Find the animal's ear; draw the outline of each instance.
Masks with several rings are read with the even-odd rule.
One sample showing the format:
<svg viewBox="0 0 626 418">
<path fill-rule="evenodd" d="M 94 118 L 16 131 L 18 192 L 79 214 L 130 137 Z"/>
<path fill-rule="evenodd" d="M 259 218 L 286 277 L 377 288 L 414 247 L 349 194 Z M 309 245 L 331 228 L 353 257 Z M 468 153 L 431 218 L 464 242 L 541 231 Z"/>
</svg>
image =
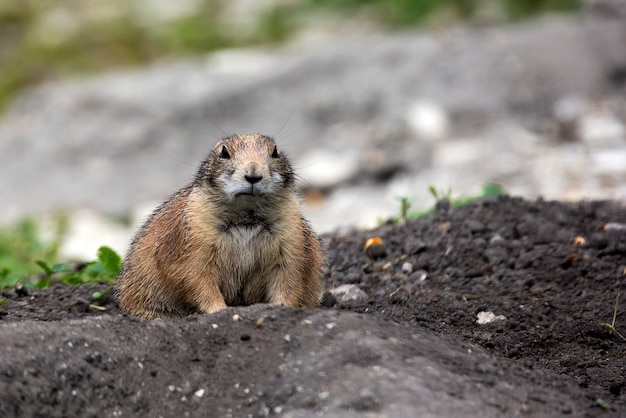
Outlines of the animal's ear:
<svg viewBox="0 0 626 418">
<path fill-rule="evenodd" d="M 275 144 L 273 148 L 272 155 L 271 153 L 272 158 L 279 158 L 279 155 L 278 150 Z"/>
<path fill-rule="evenodd" d="M 230 154 L 227 149 L 226 146 L 222 146 L 222 148 L 220 154 L 220 158 L 226 159 L 230 159 L 231 158 Z"/>
</svg>

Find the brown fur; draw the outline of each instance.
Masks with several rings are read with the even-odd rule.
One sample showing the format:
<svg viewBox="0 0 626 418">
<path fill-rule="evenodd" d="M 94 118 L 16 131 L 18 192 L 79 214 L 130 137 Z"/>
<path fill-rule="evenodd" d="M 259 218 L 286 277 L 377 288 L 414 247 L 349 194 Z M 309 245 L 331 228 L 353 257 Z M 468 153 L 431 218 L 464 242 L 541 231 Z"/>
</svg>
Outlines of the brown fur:
<svg viewBox="0 0 626 418">
<path fill-rule="evenodd" d="M 276 143 L 268 137 L 256 135 L 235 135 L 218 142 L 201 167 L 193 183 L 178 192 L 156 210 L 139 231 L 134 239 L 117 282 L 116 291 L 121 308 L 135 315 L 147 318 L 173 318 L 196 312 L 212 313 L 231 305 L 245 305 L 255 303 L 273 303 L 293 307 L 318 305 L 322 294 L 325 259 L 319 239 L 302 216 L 299 201 L 294 188 L 294 176 L 288 160 L 275 149 Z"/>
</svg>

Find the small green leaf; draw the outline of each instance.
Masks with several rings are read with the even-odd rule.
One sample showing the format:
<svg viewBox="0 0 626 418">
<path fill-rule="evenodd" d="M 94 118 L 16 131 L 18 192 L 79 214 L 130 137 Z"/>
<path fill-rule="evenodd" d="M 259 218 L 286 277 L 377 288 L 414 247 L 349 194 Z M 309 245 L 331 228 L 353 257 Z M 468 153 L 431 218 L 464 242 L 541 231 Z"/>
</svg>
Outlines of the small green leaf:
<svg viewBox="0 0 626 418">
<path fill-rule="evenodd" d="M 1 281 L 7 278 L 10 272 L 10 271 L 8 268 L 4 267 L 1 269 L 0 270 L 0 281 Z"/>
<path fill-rule="evenodd" d="M 500 196 L 505 194 L 505 190 L 504 189 L 501 185 L 494 183 L 488 183 L 483 186 L 483 196 L 485 197 L 496 196 Z"/>
<path fill-rule="evenodd" d="M 79 285 L 84 283 L 84 281 L 82 277 L 79 273 L 75 272 L 64 275 L 60 278 L 61 282 L 66 284 L 73 285 Z"/>
<path fill-rule="evenodd" d="M 67 273 L 72 272 L 72 268 L 69 264 L 63 263 L 57 263 L 52 266 L 52 269 L 51 269 L 53 273 Z"/>
<path fill-rule="evenodd" d="M 83 269 L 82 273 L 87 276 L 87 278 L 98 281 L 97 280 L 97 278 L 103 274 L 105 270 L 102 263 L 99 261 L 95 261 L 87 264 L 85 268 Z"/>
<path fill-rule="evenodd" d="M 439 196 L 438 196 L 439 194 L 434 185 L 429 185 L 428 189 L 431 194 L 434 198 L 436 200 L 438 200 Z"/>
<path fill-rule="evenodd" d="M 0 300 L 0 306 L 2 306 L 6 303 L 7 299 L 8 298 L 3 298 L 1 299 Z"/>
<path fill-rule="evenodd" d="M 38 260 L 35 262 L 37 266 L 38 266 L 44 271 L 47 276 L 50 276 L 55 273 L 54 272 L 52 268 L 52 267 L 49 266 L 49 264 L 42 260 Z"/>
<path fill-rule="evenodd" d="M 49 278 L 45 278 L 36 282 L 33 287 L 36 289 L 40 289 L 45 288 L 50 286 L 52 282 Z"/>
<path fill-rule="evenodd" d="M 466 205 L 472 203 L 477 200 L 477 197 L 473 197 L 469 196 L 471 197 L 464 197 L 456 199 L 452 202 L 451 201 L 451 206 L 455 208 L 458 207 Z"/>
<path fill-rule="evenodd" d="M 16 276 L 10 276 L 9 274 L 9 270 L 7 269 L 3 269 L 3 270 L 0 274 L 0 288 L 12 288 L 16 286 L 20 279 Z M 3 273 L 6 272 L 6 274 Z"/>
<path fill-rule="evenodd" d="M 121 268 L 121 257 L 113 250 L 109 247 L 103 246 L 98 249 L 98 259 L 102 264 L 104 268 L 109 275 L 111 277 L 117 276 Z"/>
<path fill-rule="evenodd" d="M 94 291 L 92 294 L 92 299 L 95 301 L 102 300 L 105 296 L 109 294 L 113 287 L 112 286 L 108 286 L 107 288 L 102 291 Z"/>
</svg>

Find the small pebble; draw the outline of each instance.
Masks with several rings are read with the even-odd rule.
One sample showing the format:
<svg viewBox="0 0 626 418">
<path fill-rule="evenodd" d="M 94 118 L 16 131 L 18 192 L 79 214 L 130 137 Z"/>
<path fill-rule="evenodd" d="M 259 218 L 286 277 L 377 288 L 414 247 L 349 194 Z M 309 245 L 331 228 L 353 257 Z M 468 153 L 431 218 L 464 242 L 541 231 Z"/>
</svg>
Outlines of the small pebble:
<svg viewBox="0 0 626 418">
<path fill-rule="evenodd" d="M 412 238 L 405 243 L 404 248 L 405 253 L 410 254 L 417 254 L 422 252 L 427 249 L 427 244 L 422 240 L 418 238 Z"/>
<path fill-rule="evenodd" d="M 439 103 L 428 100 L 420 100 L 413 103 L 409 106 L 406 118 L 407 124 L 414 135 L 420 139 L 430 142 L 434 142 L 446 137 L 449 126 L 449 118 L 444 108 Z"/>
<path fill-rule="evenodd" d="M 15 292 L 17 296 L 24 297 L 29 295 L 29 293 L 28 289 L 21 284 L 17 284 L 15 287 Z"/>
<path fill-rule="evenodd" d="M 361 302 L 366 301 L 370 298 L 365 291 L 361 290 L 358 286 L 351 284 L 345 284 L 337 287 L 331 290 L 330 292 L 336 299 L 338 303 L 352 302 L 354 301 Z"/>
<path fill-rule="evenodd" d="M 496 315 L 491 311 L 482 311 L 477 314 L 477 320 L 476 322 L 481 325 L 482 325 L 497 321 L 503 321 L 507 319 L 504 315 Z"/>
<path fill-rule="evenodd" d="M 609 222 L 604 225 L 604 229 L 605 231 L 609 231 L 626 232 L 626 224 L 613 222 Z"/>
<path fill-rule="evenodd" d="M 452 225 L 451 222 L 444 222 L 437 224 L 436 228 L 437 232 L 441 233 L 445 233 L 446 232 L 450 229 Z"/>
<path fill-rule="evenodd" d="M 425 281 L 428 275 L 428 273 L 424 270 L 417 270 L 410 275 L 410 280 L 413 282 L 421 282 Z"/>
<path fill-rule="evenodd" d="M 485 226 L 482 222 L 475 220 L 469 219 L 465 221 L 465 224 L 469 229 L 472 233 L 475 233 L 484 231 L 485 227 Z"/>
<path fill-rule="evenodd" d="M 404 262 L 402 266 L 402 271 L 407 274 L 408 274 L 412 273 L 413 269 L 413 265 L 409 262 Z"/>
<path fill-rule="evenodd" d="M 370 258 L 374 259 L 383 258 L 386 254 L 386 249 L 384 243 L 380 237 L 374 237 L 367 240 L 365 246 L 365 252 Z"/>
<path fill-rule="evenodd" d="M 504 238 L 499 234 L 497 234 L 497 233 L 493 235 L 489 242 L 490 245 L 499 245 L 505 242 Z"/>
</svg>

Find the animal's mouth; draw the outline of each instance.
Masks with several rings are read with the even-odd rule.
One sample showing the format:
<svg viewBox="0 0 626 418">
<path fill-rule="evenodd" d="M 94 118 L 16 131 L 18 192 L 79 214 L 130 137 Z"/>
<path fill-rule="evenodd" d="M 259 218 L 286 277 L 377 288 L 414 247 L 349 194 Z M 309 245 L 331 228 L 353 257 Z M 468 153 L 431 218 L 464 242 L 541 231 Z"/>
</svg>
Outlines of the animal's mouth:
<svg viewBox="0 0 626 418">
<path fill-rule="evenodd" d="M 259 197 L 263 194 L 259 189 L 254 187 L 253 185 L 249 188 L 236 193 L 234 197 Z"/>
</svg>

